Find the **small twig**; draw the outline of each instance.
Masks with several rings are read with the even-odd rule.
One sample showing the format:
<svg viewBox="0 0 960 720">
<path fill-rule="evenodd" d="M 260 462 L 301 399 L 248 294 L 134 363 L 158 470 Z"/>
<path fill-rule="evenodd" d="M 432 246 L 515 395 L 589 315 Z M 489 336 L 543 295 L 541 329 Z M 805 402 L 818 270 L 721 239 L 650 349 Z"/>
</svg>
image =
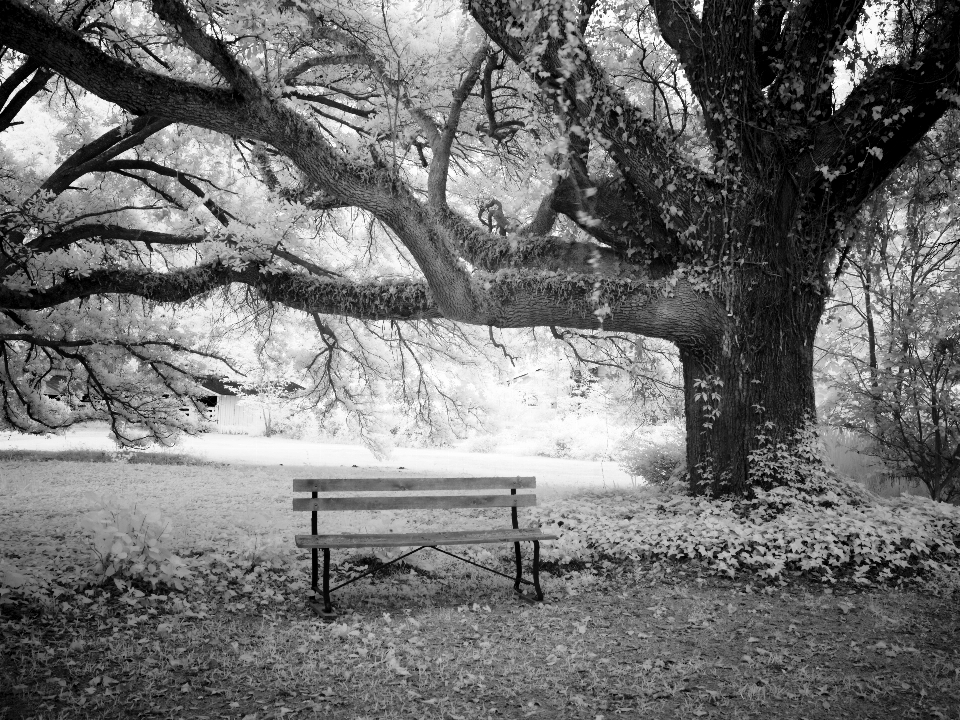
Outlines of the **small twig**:
<svg viewBox="0 0 960 720">
<path fill-rule="evenodd" d="M 493 346 L 500 350 L 511 363 L 511 365 L 515 366 L 517 358 L 509 354 L 505 345 L 496 340 L 493 334 L 493 325 L 488 326 L 488 331 L 491 342 Z"/>
</svg>

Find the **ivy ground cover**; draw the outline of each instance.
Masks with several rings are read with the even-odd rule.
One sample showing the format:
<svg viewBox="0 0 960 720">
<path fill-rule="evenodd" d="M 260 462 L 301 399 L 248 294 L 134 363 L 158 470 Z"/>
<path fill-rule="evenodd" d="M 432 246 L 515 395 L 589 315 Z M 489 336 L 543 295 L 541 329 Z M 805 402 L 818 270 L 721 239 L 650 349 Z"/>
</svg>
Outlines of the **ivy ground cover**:
<svg viewBox="0 0 960 720">
<path fill-rule="evenodd" d="M 603 528 L 625 535 L 635 519 L 695 525 L 706 511 L 680 507 L 689 500 L 622 491 L 577 499 L 555 499 L 540 511 L 543 522 L 567 531 L 549 554 L 545 604 L 531 607 L 513 598 L 510 584 L 462 565 L 435 564 L 408 568 L 343 590 L 341 622 L 320 624 L 305 605 L 307 561 L 292 548 L 297 522 L 289 510 L 290 480 L 300 469 L 215 466 L 182 467 L 8 460 L 0 465 L 3 490 L 0 523 L 1 561 L 17 585 L 8 592 L 0 617 L 0 718 L 174 717 L 495 718 L 907 717 L 960 718 L 960 622 L 954 590 L 947 581 L 886 583 L 874 575 L 859 583 L 855 573 L 752 572 L 746 562 L 731 575 L 701 556 L 656 551 L 647 526 L 633 553 L 615 551 Z M 112 507 L 155 509 L 170 527 L 155 547 L 178 554 L 189 572 L 181 591 L 123 565 L 115 576 L 103 579 L 90 532 L 80 521 L 111 506 L 103 497 L 130 498 Z M 758 525 L 773 521 L 769 502 L 756 516 L 736 515 Z M 950 568 L 945 548 L 928 558 Z"/>
</svg>

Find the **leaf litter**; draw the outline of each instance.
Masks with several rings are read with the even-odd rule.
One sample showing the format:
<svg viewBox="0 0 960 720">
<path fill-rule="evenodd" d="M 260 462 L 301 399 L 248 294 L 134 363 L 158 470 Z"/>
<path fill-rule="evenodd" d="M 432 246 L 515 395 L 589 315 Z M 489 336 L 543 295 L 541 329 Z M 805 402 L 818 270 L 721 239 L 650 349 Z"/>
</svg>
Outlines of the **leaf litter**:
<svg viewBox="0 0 960 720">
<path fill-rule="evenodd" d="M 338 593 L 342 613 L 336 624 L 321 624 L 306 605 L 307 555 L 286 557 L 221 546 L 192 558 L 198 582 L 183 592 L 105 584 L 27 604 L 0 606 L 0 719 L 170 717 L 211 718 L 462 718 L 765 717 L 792 718 L 877 717 L 960 718 L 960 626 L 954 597 L 917 590 L 890 592 L 800 582 L 759 585 L 705 575 L 692 564 L 639 562 L 575 571 L 562 567 L 543 576 L 548 601 L 534 606 L 519 601 L 506 581 L 448 565 L 433 573 L 410 567 L 353 585 Z M 36 522 L 46 506 L 39 502 L 4 532 L 30 526 L 41 535 L 50 528 Z M 66 534 L 59 542 L 56 557 L 72 557 Z"/>
</svg>

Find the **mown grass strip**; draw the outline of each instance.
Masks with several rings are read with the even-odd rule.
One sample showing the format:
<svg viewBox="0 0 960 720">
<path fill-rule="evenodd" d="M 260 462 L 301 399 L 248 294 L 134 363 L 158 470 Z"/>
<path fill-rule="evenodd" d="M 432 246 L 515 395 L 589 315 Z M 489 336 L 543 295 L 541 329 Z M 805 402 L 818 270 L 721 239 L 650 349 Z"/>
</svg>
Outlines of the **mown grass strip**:
<svg viewBox="0 0 960 720">
<path fill-rule="evenodd" d="M 0 462 L 49 462 L 53 461 L 68 462 L 144 464 L 156 465 L 203 466 L 219 465 L 214 462 L 183 453 L 115 451 L 83 449 L 70 449 L 53 451 L 13 449 L 15 450 L 0 450 Z"/>
</svg>

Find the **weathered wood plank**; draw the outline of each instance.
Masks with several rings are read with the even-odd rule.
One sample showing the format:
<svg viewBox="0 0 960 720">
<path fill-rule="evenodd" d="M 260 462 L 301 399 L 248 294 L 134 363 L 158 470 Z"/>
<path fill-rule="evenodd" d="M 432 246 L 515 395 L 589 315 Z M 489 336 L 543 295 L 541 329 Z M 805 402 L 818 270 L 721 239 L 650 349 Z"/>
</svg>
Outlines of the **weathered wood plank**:
<svg viewBox="0 0 960 720">
<path fill-rule="evenodd" d="M 499 542 L 507 542 L 557 539 L 559 536 L 542 533 L 538 528 L 524 528 L 518 529 L 506 528 L 493 530 L 450 531 L 415 533 L 348 534 L 328 535 L 296 535 L 296 546 L 302 548 L 342 548 L 387 547 L 480 544 Z"/>
<path fill-rule="evenodd" d="M 451 477 L 445 478 L 401 477 L 391 478 L 337 478 L 315 479 L 293 479 L 293 492 L 377 492 L 417 490 L 421 491 L 440 490 L 449 490 L 527 489 L 536 487 L 536 477 Z"/>
<path fill-rule="evenodd" d="M 536 496 L 532 494 L 521 494 L 513 495 L 503 494 L 497 495 L 371 496 L 323 498 L 293 498 L 293 511 L 342 511 L 365 510 L 422 509 L 517 507 L 536 506 Z"/>
</svg>

